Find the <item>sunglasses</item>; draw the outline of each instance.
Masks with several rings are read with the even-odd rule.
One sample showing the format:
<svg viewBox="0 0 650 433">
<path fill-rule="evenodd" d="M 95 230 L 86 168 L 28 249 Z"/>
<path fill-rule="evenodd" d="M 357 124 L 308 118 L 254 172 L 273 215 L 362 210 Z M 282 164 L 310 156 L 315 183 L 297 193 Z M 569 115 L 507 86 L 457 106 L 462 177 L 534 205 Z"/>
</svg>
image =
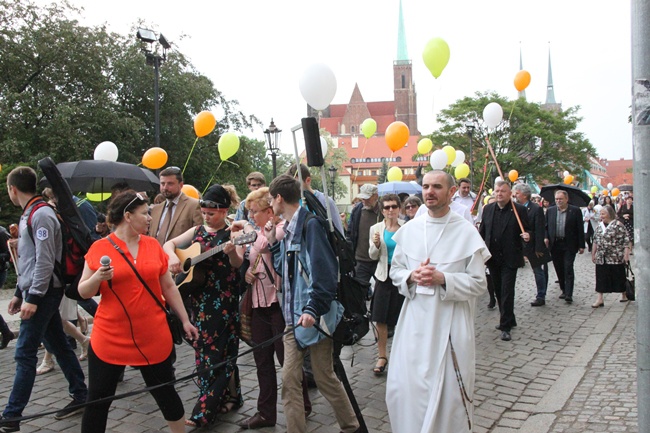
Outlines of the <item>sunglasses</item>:
<svg viewBox="0 0 650 433">
<path fill-rule="evenodd" d="M 179 167 L 175 166 L 170 166 L 166 168 L 165 167 L 165 171 L 172 171 L 174 175 L 179 174 L 181 173 L 181 169 Z"/>
<path fill-rule="evenodd" d="M 413 209 L 417 207 L 416 205 L 406 205 L 405 208 L 407 210 Z"/>
<path fill-rule="evenodd" d="M 127 210 L 130 206 L 134 204 L 136 200 L 141 200 L 139 201 L 145 202 L 145 200 L 143 196 L 139 193 L 136 193 L 134 198 L 126 205 L 123 211 L 123 215 L 125 215 L 128 210 Z"/>
<path fill-rule="evenodd" d="M 383 206 L 384 211 L 385 210 L 398 209 L 399 207 L 399 206 L 395 204 L 393 205 L 389 205 Z"/>
<path fill-rule="evenodd" d="M 204 208 L 223 209 L 227 209 L 227 206 L 224 205 L 213 201 L 207 200 L 200 200 L 200 207 Z"/>
</svg>

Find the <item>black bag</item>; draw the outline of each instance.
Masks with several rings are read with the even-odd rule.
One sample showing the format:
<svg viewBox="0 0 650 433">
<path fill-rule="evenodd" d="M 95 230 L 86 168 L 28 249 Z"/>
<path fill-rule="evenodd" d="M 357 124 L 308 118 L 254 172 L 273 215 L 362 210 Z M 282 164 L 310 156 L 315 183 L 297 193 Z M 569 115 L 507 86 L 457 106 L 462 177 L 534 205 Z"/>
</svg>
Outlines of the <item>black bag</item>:
<svg viewBox="0 0 650 433">
<path fill-rule="evenodd" d="M 174 344 L 179 345 L 183 342 L 183 337 L 185 333 L 183 327 L 182 323 L 180 319 L 173 311 L 165 309 L 166 311 L 166 317 Z"/>
<path fill-rule="evenodd" d="M 626 272 L 625 288 L 626 296 L 629 301 L 635 301 L 635 279 L 634 274 L 628 261 L 625 266 Z"/>
</svg>

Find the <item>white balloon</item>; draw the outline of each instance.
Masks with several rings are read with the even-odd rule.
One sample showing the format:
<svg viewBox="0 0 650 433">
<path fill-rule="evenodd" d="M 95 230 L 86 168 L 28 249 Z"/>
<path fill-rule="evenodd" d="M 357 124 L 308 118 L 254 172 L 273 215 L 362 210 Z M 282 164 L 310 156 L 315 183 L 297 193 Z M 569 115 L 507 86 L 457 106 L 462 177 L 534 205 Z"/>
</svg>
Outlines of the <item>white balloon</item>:
<svg viewBox="0 0 650 433">
<path fill-rule="evenodd" d="M 464 152 L 460 150 L 456 150 L 456 159 L 452 162 L 451 166 L 454 167 L 456 167 L 461 164 L 465 162 L 465 156 Z"/>
<path fill-rule="evenodd" d="M 495 179 L 495 186 L 497 182 L 503 181 L 502 177 L 498 176 Z"/>
<path fill-rule="evenodd" d="M 613 185 L 612 183 L 608 183 L 607 185 L 607 189 L 611 191 L 613 189 Z"/>
<path fill-rule="evenodd" d="M 567 177 L 566 176 L 570 175 L 570 172 L 566 170 L 563 172 L 563 177 Z"/>
<path fill-rule="evenodd" d="M 483 111 L 483 118 L 484 122 L 488 128 L 495 128 L 502 121 L 503 115 L 503 110 L 501 106 L 496 102 L 492 102 L 485 107 Z"/>
<path fill-rule="evenodd" d="M 94 160 L 100 160 L 117 161 L 119 152 L 117 146 L 113 143 L 109 141 L 105 141 L 96 146 L 94 153 Z"/>
<path fill-rule="evenodd" d="M 441 170 L 445 168 L 447 164 L 447 159 L 448 161 L 447 155 L 442 149 L 438 149 L 432 153 L 430 159 L 430 163 L 431 167 L 435 170 Z"/>
<path fill-rule="evenodd" d="M 325 157 L 328 152 L 328 145 L 326 140 L 324 137 L 320 136 L 320 141 L 322 153 L 323 158 L 325 158 Z"/>
<path fill-rule="evenodd" d="M 332 70 L 326 64 L 313 64 L 306 69 L 300 79 L 299 84 L 300 91 L 305 101 L 313 108 L 317 110 L 323 110 L 328 107 L 336 94 L 337 86 L 336 78 Z"/>
</svg>

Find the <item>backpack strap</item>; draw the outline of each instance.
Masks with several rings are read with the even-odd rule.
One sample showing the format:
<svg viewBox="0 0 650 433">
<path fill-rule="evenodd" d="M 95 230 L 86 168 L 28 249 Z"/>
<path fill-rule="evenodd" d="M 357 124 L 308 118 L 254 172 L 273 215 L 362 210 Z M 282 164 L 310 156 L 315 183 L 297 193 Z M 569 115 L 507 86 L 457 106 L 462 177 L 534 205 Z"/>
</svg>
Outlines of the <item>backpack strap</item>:
<svg viewBox="0 0 650 433">
<path fill-rule="evenodd" d="M 33 234 L 32 221 L 33 215 L 35 212 L 37 210 L 44 207 L 50 207 L 54 211 L 56 216 L 56 210 L 49 204 L 39 197 L 39 198 L 35 200 L 33 204 L 27 219 L 27 230 L 33 244 L 35 245 L 35 242 Z M 61 262 L 55 260 L 54 274 L 56 275 L 61 284 L 65 284 L 64 280 L 63 263 L 65 259 L 64 255 L 65 251 L 62 250 L 66 247 L 62 245 L 62 249 Z M 58 220 L 61 227 L 61 222 L 57 216 L 57 222 Z M 62 238 L 62 244 L 64 243 Z"/>
</svg>

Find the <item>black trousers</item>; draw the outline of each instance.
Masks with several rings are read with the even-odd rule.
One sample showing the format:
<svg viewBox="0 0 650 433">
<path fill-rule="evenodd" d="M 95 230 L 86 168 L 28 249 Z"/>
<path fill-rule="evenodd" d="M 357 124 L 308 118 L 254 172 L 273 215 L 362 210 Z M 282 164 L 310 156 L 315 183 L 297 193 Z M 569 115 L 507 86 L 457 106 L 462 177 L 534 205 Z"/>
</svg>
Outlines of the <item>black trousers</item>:
<svg viewBox="0 0 650 433">
<path fill-rule="evenodd" d="M 124 372 L 125 366 L 110 364 L 99 359 L 92 349 L 91 343 L 88 356 L 88 375 L 89 379 L 88 396 L 88 402 L 115 395 L 119 377 Z M 156 401 L 166 421 L 178 421 L 184 417 L 184 408 L 181 400 L 173 385 L 169 385 L 149 391 Z M 108 413 L 111 402 L 87 406 L 83 413 L 81 433 L 96 433 L 105 432 Z M 148 387 L 172 381 L 174 377 L 170 356 L 163 363 L 139 367 L 142 377 Z"/>
<path fill-rule="evenodd" d="M 515 288 L 517 268 L 513 268 L 501 263 L 494 263 L 490 262 L 488 266 L 494 287 L 495 296 L 499 305 L 500 317 L 500 326 L 501 330 L 510 332 L 511 328 L 517 325 L 514 310 Z"/>
<path fill-rule="evenodd" d="M 574 264 L 576 253 L 570 252 L 567 248 L 565 241 L 560 241 L 556 240 L 551 250 L 552 261 L 557 274 L 561 290 L 567 298 L 572 298 L 574 287 L 575 276 L 574 269 Z"/>
</svg>

